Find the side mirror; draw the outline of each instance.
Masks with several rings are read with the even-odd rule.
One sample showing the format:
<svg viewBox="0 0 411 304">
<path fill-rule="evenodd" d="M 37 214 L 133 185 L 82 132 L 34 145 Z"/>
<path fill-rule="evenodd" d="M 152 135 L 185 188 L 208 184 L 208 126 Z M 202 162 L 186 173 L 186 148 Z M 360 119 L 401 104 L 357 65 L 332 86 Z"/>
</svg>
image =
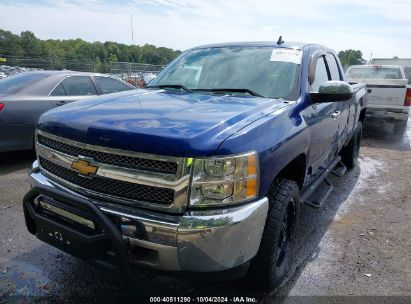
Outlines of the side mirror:
<svg viewBox="0 0 411 304">
<path fill-rule="evenodd" d="M 312 103 L 319 103 L 334 102 L 350 100 L 353 95 L 353 91 L 351 86 L 349 83 L 342 81 L 328 81 L 321 84 L 318 92 L 314 92 L 310 93 Z"/>
</svg>

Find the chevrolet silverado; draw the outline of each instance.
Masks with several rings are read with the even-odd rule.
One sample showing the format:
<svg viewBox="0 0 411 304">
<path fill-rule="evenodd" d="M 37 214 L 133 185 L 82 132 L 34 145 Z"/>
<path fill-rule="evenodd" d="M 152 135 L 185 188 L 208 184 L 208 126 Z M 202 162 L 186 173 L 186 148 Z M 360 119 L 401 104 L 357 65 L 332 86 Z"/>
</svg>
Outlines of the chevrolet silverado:
<svg viewBox="0 0 411 304">
<path fill-rule="evenodd" d="M 184 52 L 167 66 L 145 89 L 119 93 L 83 100 L 51 110 L 41 116 L 37 124 L 36 139 L 37 158 L 29 172 L 31 189 L 23 198 L 24 214 L 28 231 L 44 242 L 98 266 L 121 273 L 126 278 L 133 278 L 140 267 L 183 274 L 227 276 L 231 278 L 247 275 L 261 286 L 269 288 L 279 285 L 291 271 L 300 206 L 306 204 L 314 208 L 322 206 L 332 187 L 326 176 L 331 173 L 339 176 L 356 165 L 365 113 L 366 91 L 363 84 L 350 85 L 345 81 L 342 67 L 334 51 L 323 46 L 279 41 L 216 44 L 197 47 Z"/>
</svg>

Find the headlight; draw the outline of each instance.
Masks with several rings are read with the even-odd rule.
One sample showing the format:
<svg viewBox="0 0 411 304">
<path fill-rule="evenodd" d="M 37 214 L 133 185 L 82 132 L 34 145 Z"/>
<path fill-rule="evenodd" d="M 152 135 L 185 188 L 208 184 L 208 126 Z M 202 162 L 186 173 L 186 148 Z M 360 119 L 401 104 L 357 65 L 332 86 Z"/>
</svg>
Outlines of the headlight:
<svg viewBox="0 0 411 304">
<path fill-rule="evenodd" d="M 258 196 L 258 158 L 256 152 L 251 152 L 245 154 L 225 157 L 198 159 L 194 160 L 192 175 L 190 202 L 190 206 L 214 206 L 229 205 L 239 203 L 253 199 Z"/>
</svg>

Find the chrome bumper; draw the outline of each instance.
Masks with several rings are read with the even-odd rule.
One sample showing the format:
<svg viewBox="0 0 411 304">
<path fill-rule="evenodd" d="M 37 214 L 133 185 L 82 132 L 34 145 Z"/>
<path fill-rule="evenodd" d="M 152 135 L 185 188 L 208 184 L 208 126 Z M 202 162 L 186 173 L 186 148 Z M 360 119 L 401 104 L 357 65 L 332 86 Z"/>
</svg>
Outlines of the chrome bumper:
<svg viewBox="0 0 411 304">
<path fill-rule="evenodd" d="M 227 270 L 245 263 L 255 256 L 259 247 L 268 211 L 268 199 L 265 198 L 236 207 L 204 211 L 188 211 L 182 215 L 167 215 L 136 209 L 85 197 L 52 181 L 40 172 L 37 161 L 35 161 L 29 173 L 30 186 L 42 185 L 62 190 L 78 197 L 84 198 L 98 206 L 105 214 L 121 218 L 123 223 L 129 222 L 133 225 L 121 224 L 123 238 L 129 242 L 130 246 L 144 248 L 155 254 L 133 258 L 132 263 L 156 269 L 174 271 L 213 272 Z M 136 226 L 141 233 L 145 237 L 133 238 Z"/>
</svg>

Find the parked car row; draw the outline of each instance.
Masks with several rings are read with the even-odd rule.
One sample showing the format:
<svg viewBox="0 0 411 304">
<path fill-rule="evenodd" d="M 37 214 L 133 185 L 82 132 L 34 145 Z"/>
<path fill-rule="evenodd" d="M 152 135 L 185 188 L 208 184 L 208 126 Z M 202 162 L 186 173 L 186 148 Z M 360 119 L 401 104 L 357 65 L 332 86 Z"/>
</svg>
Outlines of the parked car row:
<svg viewBox="0 0 411 304">
<path fill-rule="evenodd" d="M 20 73 L 0 80 L 0 127 L 2 131 L 0 134 L 0 152 L 14 150 L 18 150 L 33 149 L 35 124 L 43 113 L 54 108 L 77 100 L 116 92 L 133 90 L 135 87 L 119 79 L 101 74 L 88 73 L 65 71 L 34 71 L 30 72 Z"/>
<path fill-rule="evenodd" d="M 17 66 L 12 66 L 1 64 L 0 67 L 0 79 L 5 77 L 14 75 L 19 73 L 33 71 L 42 71 L 43 69 L 36 68 L 32 68 Z"/>
</svg>

